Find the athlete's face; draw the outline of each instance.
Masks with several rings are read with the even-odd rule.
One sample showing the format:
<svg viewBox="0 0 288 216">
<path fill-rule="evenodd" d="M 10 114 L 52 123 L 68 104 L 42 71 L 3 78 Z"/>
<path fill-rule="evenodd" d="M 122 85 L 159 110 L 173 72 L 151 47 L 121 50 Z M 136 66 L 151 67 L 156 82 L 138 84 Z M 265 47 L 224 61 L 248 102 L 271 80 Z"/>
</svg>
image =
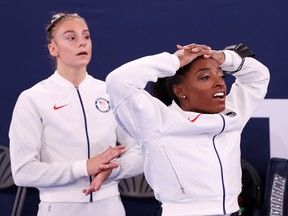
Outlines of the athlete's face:
<svg viewBox="0 0 288 216">
<path fill-rule="evenodd" d="M 92 51 L 92 43 L 90 37 L 90 33 L 86 24 L 85 21 L 79 18 L 70 18 L 72 19 L 67 19 L 59 22 L 56 27 L 53 33 L 53 38 L 51 42 L 48 46 L 51 55 L 56 57 L 57 61 L 57 67 L 63 67 L 82 68 L 87 66 L 91 59 Z"/>
<path fill-rule="evenodd" d="M 184 76 L 184 81 L 177 85 L 175 85 L 173 90 L 174 92 L 178 91 L 178 95 L 186 96 L 186 98 L 180 98 L 180 106 L 183 110 L 188 111 L 192 111 L 202 113 L 208 113 L 210 114 L 222 112 L 225 108 L 226 90 L 226 86 L 222 69 L 216 61 L 210 58 L 207 59 L 203 58 L 199 58 L 194 61 L 191 66 L 188 72 Z"/>
</svg>

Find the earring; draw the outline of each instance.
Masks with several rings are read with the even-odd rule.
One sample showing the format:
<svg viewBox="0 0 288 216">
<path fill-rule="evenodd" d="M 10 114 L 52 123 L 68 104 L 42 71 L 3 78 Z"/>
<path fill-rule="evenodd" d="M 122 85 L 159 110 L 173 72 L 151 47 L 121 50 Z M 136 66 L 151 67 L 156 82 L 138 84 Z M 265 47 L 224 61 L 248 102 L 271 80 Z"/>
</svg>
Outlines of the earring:
<svg viewBox="0 0 288 216">
<path fill-rule="evenodd" d="M 180 98 L 182 99 L 186 99 L 186 96 L 185 95 L 181 95 Z"/>
</svg>

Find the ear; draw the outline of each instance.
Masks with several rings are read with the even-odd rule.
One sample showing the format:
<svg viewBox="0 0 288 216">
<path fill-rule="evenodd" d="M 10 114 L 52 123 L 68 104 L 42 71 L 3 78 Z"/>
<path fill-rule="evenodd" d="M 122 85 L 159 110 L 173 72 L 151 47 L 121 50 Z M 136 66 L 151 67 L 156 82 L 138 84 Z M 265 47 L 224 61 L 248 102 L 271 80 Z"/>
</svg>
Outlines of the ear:
<svg viewBox="0 0 288 216">
<path fill-rule="evenodd" d="M 58 56 L 58 54 L 56 46 L 54 43 L 50 43 L 49 45 L 48 43 L 48 49 L 51 56 L 56 57 Z"/>
<path fill-rule="evenodd" d="M 176 97 L 180 99 L 181 98 L 183 97 L 183 90 L 181 86 L 179 85 L 173 85 L 172 88 L 173 93 Z"/>
</svg>

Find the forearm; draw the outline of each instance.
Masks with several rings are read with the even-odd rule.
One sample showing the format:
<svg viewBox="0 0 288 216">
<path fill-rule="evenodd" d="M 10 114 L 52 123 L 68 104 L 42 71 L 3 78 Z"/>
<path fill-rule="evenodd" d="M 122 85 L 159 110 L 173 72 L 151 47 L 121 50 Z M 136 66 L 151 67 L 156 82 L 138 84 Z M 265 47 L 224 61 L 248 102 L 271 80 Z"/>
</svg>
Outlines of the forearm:
<svg viewBox="0 0 288 216">
<path fill-rule="evenodd" d="M 9 131 L 10 145 L 11 166 L 14 180 L 17 185 L 36 187 L 48 187 L 52 185 L 60 185 L 72 182 L 79 178 L 87 175 L 86 160 L 81 160 L 73 162 L 69 160 L 60 162 L 55 162 L 43 147 L 45 147 L 45 139 L 43 136 L 44 127 L 39 112 L 26 95 L 22 94 L 19 98 L 14 109 Z"/>
<path fill-rule="evenodd" d="M 158 78 L 170 76 L 173 76 L 179 67 L 179 59 L 174 55 L 167 53 L 162 53 L 157 55 L 149 56 L 138 59 L 123 65 L 110 73 L 107 77 L 106 81 L 107 85 L 107 90 L 110 96 L 111 103 L 112 107 L 116 109 L 119 103 L 127 97 L 134 92 L 138 90 L 143 90 L 149 81 L 156 82 Z"/>
<path fill-rule="evenodd" d="M 235 83 L 232 86 L 230 92 L 227 97 L 227 107 L 232 109 L 236 111 L 241 117 L 242 125 L 245 125 L 266 95 L 270 77 L 268 68 L 261 63 L 255 59 L 250 57 L 246 57 L 244 61 L 243 67 L 239 71 L 231 74 L 236 77 Z M 234 71 L 238 68 L 241 63 L 241 59 L 237 54 L 232 51 L 228 51 L 228 55 L 225 50 L 226 56 L 226 60 L 222 66 L 224 70 L 230 71 Z"/>
<path fill-rule="evenodd" d="M 224 50 L 225 56 L 225 60 L 223 64 L 221 66 L 224 71 L 226 71 L 234 76 L 242 83 L 253 84 L 254 82 L 257 86 L 257 83 L 266 83 L 266 88 L 268 84 L 270 77 L 268 68 L 260 62 L 255 59 L 250 57 L 246 57 L 243 63 L 242 69 L 234 73 L 239 67 L 241 65 L 242 61 L 241 57 L 236 53 L 234 51 L 230 51 Z"/>
<path fill-rule="evenodd" d="M 119 143 L 125 145 L 125 153 L 115 161 L 119 164 L 119 168 L 113 170 L 111 175 L 110 178 L 118 180 L 124 178 L 126 178 L 142 173 L 144 168 L 144 156 L 141 151 L 140 148 L 139 144 L 138 144 L 125 132 L 119 127 L 118 127 L 116 131 L 117 135 L 117 139 Z"/>
</svg>

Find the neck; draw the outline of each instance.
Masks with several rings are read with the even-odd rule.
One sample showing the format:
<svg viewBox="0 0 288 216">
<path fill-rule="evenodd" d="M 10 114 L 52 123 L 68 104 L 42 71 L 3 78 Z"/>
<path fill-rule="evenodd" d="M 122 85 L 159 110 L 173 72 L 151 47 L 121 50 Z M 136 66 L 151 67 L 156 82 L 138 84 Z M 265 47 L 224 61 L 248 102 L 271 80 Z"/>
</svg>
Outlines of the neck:
<svg viewBox="0 0 288 216">
<path fill-rule="evenodd" d="M 79 69 L 71 68 L 65 68 L 57 67 L 57 72 L 64 78 L 70 82 L 76 87 L 78 87 L 83 80 L 85 79 L 86 73 L 86 67 L 84 68 Z"/>
</svg>

